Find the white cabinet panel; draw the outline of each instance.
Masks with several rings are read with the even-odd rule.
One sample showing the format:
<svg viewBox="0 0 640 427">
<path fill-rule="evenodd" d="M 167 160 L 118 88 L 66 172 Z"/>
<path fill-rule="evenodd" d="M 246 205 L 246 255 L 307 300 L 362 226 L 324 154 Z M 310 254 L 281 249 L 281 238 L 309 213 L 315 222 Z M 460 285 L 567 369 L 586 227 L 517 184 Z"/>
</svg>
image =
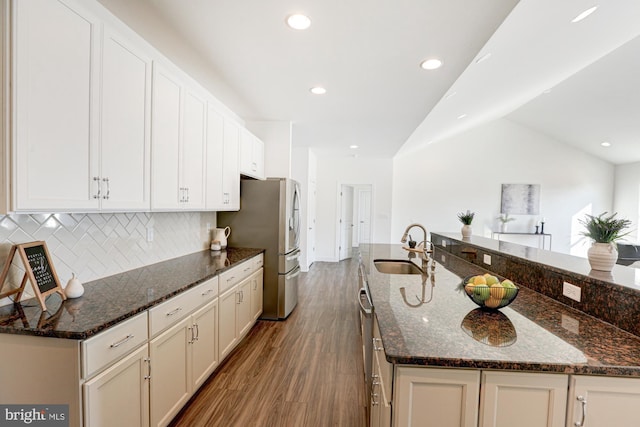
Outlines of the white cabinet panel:
<svg viewBox="0 0 640 427">
<path fill-rule="evenodd" d="M 92 197 L 96 191 L 92 178 L 97 175 L 97 151 L 98 59 L 99 23 L 94 17 L 79 7 L 75 2 L 55 0 L 14 1 L 15 12 L 14 53 L 14 109 L 16 124 L 14 136 L 15 146 L 15 210 L 72 209 L 94 210 L 99 207 L 98 199 Z"/>
<path fill-rule="evenodd" d="M 482 375 L 482 390 L 480 406 L 480 427 L 512 427 L 516 419 L 519 427 L 564 427 L 566 415 L 566 398 L 569 376 L 558 374 L 505 372 L 484 371 Z"/>
<path fill-rule="evenodd" d="M 104 372 L 87 382 L 83 385 L 85 418 L 84 423 L 85 427 L 114 426 L 144 427 L 149 425 L 149 391 L 148 376 L 149 372 L 147 352 L 148 348 L 146 344 Z"/>
<path fill-rule="evenodd" d="M 234 122 L 222 116 L 213 106 L 209 104 L 207 122 L 207 185 L 206 210 L 226 211 L 239 210 L 240 190 L 239 155 L 239 126 Z"/>
<path fill-rule="evenodd" d="M 223 208 L 219 210 L 240 210 L 240 184 L 239 161 L 239 134 L 240 128 L 234 121 L 224 119 L 224 142 L 223 165 Z"/>
<path fill-rule="evenodd" d="M 574 427 L 580 423 L 585 427 L 594 427 L 633 426 L 640 425 L 639 417 L 640 399 L 640 378 L 619 378 L 584 376 L 572 376 L 569 394 L 567 427 Z"/>
<path fill-rule="evenodd" d="M 238 323 L 236 314 L 239 297 L 235 286 L 233 288 L 222 294 L 219 298 L 219 334 L 218 332 L 220 360 L 223 360 L 231 351 L 235 346 L 238 340 Z"/>
<path fill-rule="evenodd" d="M 205 205 L 205 189 L 204 185 L 205 179 L 205 132 L 206 102 L 196 94 L 187 90 L 185 94 L 184 111 L 184 120 L 183 139 L 181 151 L 181 158 L 180 169 L 183 206 L 189 209 L 202 209 Z"/>
<path fill-rule="evenodd" d="M 150 106 L 151 60 L 138 48 L 116 33 L 106 27 L 104 32 L 102 58 L 101 127 L 100 159 L 101 199 L 102 209 L 115 210 L 150 210 Z"/>
<path fill-rule="evenodd" d="M 180 149 L 181 113 L 181 86 L 175 77 L 160 67 L 154 65 L 153 76 L 152 130 L 152 209 L 180 209 L 180 180 L 179 171 Z"/>
<path fill-rule="evenodd" d="M 243 128 L 240 135 L 240 173 L 247 176 L 259 179 L 264 179 L 264 143 L 249 131 Z"/>
<path fill-rule="evenodd" d="M 219 364 L 218 343 L 218 300 L 216 299 L 205 306 L 192 315 L 192 322 L 195 327 L 195 341 L 192 345 L 192 390 L 195 391 L 206 381 L 209 376 Z"/>
<path fill-rule="evenodd" d="M 469 370 L 454 370 L 404 367 L 397 368 L 396 389 L 394 389 L 394 425 L 399 426 L 442 427 L 477 427 L 478 413 L 478 401 L 480 382 L 480 372 Z"/>
</svg>

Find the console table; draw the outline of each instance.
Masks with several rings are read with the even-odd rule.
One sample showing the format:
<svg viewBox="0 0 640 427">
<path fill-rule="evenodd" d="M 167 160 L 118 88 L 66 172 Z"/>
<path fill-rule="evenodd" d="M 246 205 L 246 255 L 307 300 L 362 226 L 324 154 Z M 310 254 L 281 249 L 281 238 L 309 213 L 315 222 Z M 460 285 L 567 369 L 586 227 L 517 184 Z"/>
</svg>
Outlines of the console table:
<svg viewBox="0 0 640 427">
<path fill-rule="evenodd" d="M 491 238 L 495 238 L 499 241 L 501 235 L 519 235 L 538 236 L 538 249 L 546 249 L 551 250 L 552 244 L 552 235 L 548 233 L 539 233 L 517 232 L 504 232 L 492 231 Z M 547 236 L 549 244 L 547 249 L 546 244 Z"/>
</svg>

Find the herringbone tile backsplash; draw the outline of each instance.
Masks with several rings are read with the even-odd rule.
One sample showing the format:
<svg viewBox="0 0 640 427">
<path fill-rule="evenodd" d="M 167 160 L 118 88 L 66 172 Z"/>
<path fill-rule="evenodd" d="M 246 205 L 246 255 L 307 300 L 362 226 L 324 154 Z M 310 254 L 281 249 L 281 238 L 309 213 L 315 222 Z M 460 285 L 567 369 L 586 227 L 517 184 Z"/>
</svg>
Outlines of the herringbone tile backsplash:
<svg viewBox="0 0 640 427">
<path fill-rule="evenodd" d="M 183 213 L 47 214 L 13 214 L 0 217 L 0 268 L 5 265 L 12 244 L 44 240 L 52 256 L 52 261 L 63 287 L 74 272 L 83 283 L 85 282 L 206 249 L 209 245 L 211 235 L 206 231 L 207 224 L 216 227 L 216 212 L 187 212 Z M 24 273 L 20 259 L 15 258 L 4 290 L 18 286 Z M 29 284 L 24 299 L 33 295 Z M 148 230 L 152 230 L 153 240 L 148 242 Z M 0 305 L 10 304 L 9 300 L 5 298 Z"/>
</svg>

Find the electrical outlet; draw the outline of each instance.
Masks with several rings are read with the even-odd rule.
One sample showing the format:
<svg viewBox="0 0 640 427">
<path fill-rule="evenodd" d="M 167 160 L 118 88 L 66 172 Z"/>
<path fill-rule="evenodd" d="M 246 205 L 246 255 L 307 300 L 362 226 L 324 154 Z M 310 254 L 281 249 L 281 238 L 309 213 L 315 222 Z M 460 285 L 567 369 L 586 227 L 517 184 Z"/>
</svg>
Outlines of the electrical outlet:
<svg viewBox="0 0 640 427">
<path fill-rule="evenodd" d="M 570 283 L 565 281 L 564 283 L 563 281 L 563 295 L 569 298 L 578 302 L 582 301 L 581 300 L 581 288 Z"/>
<path fill-rule="evenodd" d="M 211 228 L 211 223 L 207 222 L 206 225 L 206 231 L 209 232 L 210 232 Z"/>
<path fill-rule="evenodd" d="M 446 247 L 447 245 L 447 244 L 446 240 L 442 240 L 441 245 L 443 246 L 441 247 Z"/>
<path fill-rule="evenodd" d="M 152 226 L 148 226 L 146 230 L 147 236 L 146 235 L 147 241 L 148 242 L 152 242 L 154 239 L 154 230 Z"/>
<path fill-rule="evenodd" d="M 443 253 L 441 256 L 441 262 L 444 263 L 446 262 L 446 257 Z"/>
<path fill-rule="evenodd" d="M 488 265 L 491 265 L 491 255 L 487 254 L 484 254 L 483 257 L 483 262 Z"/>
</svg>

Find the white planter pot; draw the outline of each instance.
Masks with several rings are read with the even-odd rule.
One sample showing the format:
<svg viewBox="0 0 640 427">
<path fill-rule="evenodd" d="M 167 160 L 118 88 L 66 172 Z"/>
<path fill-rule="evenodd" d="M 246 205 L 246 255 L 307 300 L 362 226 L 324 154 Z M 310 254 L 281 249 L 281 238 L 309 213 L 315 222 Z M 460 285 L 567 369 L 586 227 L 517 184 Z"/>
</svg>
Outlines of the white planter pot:
<svg viewBox="0 0 640 427">
<path fill-rule="evenodd" d="M 500 225 L 500 232 L 505 233 L 507 232 L 508 228 L 507 222 L 502 222 Z"/>
<path fill-rule="evenodd" d="M 463 238 L 467 238 L 471 237 L 472 233 L 472 229 L 471 225 L 463 225 L 462 229 L 461 230 L 462 236 Z"/>
<path fill-rule="evenodd" d="M 595 242 L 588 250 L 588 260 L 593 270 L 610 272 L 618 259 L 618 252 L 614 244 L 610 243 L 599 243 Z"/>
</svg>

